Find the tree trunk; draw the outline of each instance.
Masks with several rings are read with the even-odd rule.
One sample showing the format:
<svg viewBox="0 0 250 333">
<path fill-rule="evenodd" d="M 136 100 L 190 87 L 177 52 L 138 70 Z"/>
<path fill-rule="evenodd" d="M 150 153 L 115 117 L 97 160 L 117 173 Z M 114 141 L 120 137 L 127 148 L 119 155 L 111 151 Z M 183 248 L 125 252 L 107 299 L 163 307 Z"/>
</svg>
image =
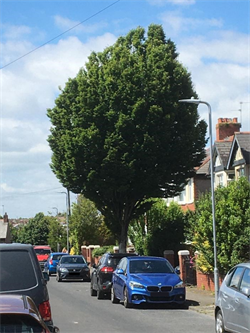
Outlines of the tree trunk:
<svg viewBox="0 0 250 333">
<path fill-rule="evenodd" d="M 128 223 L 126 221 L 122 221 L 121 232 L 119 243 L 119 253 L 124 253 L 128 252 L 126 251 L 127 245 L 127 237 L 128 227 Z"/>
</svg>

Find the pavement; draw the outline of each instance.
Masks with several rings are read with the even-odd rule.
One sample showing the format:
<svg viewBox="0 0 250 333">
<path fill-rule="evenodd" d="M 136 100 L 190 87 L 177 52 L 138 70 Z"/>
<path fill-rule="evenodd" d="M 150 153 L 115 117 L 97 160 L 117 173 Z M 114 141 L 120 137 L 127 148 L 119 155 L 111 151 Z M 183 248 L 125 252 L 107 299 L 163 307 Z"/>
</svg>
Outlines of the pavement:
<svg viewBox="0 0 250 333">
<path fill-rule="evenodd" d="M 195 286 L 186 286 L 186 299 L 187 305 L 191 311 L 192 310 L 193 310 L 207 315 L 214 316 L 215 295 L 214 292 L 203 290 L 197 289 L 197 287 Z"/>
</svg>

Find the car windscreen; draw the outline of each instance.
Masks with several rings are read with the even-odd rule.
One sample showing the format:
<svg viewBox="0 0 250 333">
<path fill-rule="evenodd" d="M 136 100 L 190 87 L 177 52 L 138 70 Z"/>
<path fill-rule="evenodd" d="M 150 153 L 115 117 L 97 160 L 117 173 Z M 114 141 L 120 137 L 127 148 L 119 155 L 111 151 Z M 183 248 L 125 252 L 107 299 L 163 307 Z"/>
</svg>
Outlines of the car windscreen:
<svg viewBox="0 0 250 333">
<path fill-rule="evenodd" d="M 174 272 L 172 268 L 166 261 L 160 260 L 134 260 L 130 262 L 130 269 L 129 267 L 130 273 L 174 273 Z"/>
<path fill-rule="evenodd" d="M 31 257 L 29 252 L 24 250 L 20 251 L 5 250 L 0 252 L 0 267 L 1 271 L 0 276 L 0 292 L 7 291 L 17 291 L 29 289 L 35 287 L 37 284 L 37 279 L 35 271 L 33 266 Z"/>
<path fill-rule="evenodd" d="M 63 256 L 60 261 L 61 264 L 86 264 L 86 262 L 83 257 L 74 257 L 72 256 L 68 257 L 64 256 L 66 257 Z"/>
<path fill-rule="evenodd" d="M 23 333 L 44 333 L 45 331 L 41 325 L 33 318 L 30 316 L 19 314 L 0 314 L 0 333 L 5 333 L 9 332 L 16 333 L 14 332 Z"/>
</svg>

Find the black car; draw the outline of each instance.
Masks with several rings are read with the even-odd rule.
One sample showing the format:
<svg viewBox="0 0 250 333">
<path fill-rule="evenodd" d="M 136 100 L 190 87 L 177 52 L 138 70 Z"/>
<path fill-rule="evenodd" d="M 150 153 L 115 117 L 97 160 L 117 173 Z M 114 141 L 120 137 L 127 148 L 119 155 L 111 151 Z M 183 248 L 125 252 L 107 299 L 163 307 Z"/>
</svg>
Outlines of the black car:
<svg viewBox="0 0 250 333">
<path fill-rule="evenodd" d="M 90 270 L 88 266 L 88 264 L 85 259 L 82 255 L 65 255 L 63 256 L 62 256 L 57 266 L 56 281 L 60 282 L 64 280 L 73 280 L 90 281 Z"/>
<path fill-rule="evenodd" d="M 46 272 L 42 272 L 34 249 L 32 245 L 22 244 L 16 244 L 0 244 L 0 294 L 17 294 L 26 295 L 32 298 L 36 305 L 44 321 L 51 332 L 55 332 L 55 328 L 53 324 L 47 286 L 47 282 L 50 278 Z"/>
<path fill-rule="evenodd" d="M 97 299 L 103 299 L 104 295 L 110 297 L 111 293 L 112 276 L 113 272 L 121 259 L 128 256 L 135 256 L 138 254 L 124 253 L 114 253 L 106 252 L 100 259 L 97 265 L 93 264 L 93 270 L 91 275 L 91 279 L 90 290 L 91 296 L 97 296 Z"/>
</svg>

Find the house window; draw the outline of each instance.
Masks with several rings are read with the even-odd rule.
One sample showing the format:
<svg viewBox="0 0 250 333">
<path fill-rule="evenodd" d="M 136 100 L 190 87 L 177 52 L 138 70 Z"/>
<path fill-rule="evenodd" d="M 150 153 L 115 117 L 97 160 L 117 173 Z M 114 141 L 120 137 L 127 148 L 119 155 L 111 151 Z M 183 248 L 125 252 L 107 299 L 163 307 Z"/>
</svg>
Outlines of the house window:
<svg viewBox="0 0 250 333">
<path fill-rule="evenodd" d="M 244 167 L 242 167 L 238 169 L 238 176 L 240 177 L 245 176 L 245 172 Z"/>
<path fill-rule="evenodd" d="M 223 180 L 224 180 L 223 174 L 219 174 L 218 176 L 217 174 L 217 180 L 218 186 L 223 186 L 224 184 Z"/>
</svg>

